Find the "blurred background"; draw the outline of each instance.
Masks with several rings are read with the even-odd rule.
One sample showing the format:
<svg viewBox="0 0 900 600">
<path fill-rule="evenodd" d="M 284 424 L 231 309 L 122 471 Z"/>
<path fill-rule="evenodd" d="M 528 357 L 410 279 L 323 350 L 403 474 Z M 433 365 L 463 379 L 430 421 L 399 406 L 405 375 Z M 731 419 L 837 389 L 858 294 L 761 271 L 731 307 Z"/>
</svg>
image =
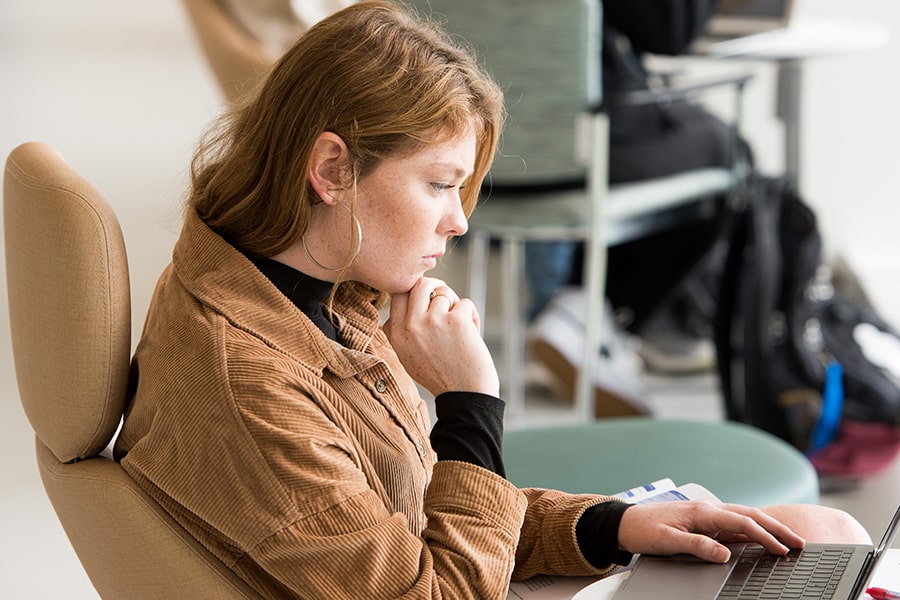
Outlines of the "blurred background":
<svg viewBox="0 0 900 600">
<path fill-rule="evenodd" d="M 198 48 L 179 0 L 164 0 L 140 3 L 111 0 L 3 0 L 0 4 L 0 154 L 4 158 L 18 144 L 32 139 L 49 143 L 104 194 L 119 216 L 128 248 L 133 292 L 133 338 L 137 339 L 153 284 L 168 260 L 181 222 L 180 210 L 192 148 L 207 122 L 221 111 L 224 103 Z M 800 191 L 819 216 L 828 255 L 843 257 L 859 276 L 878 310 L 891 324 L 900 325 L 900 170 L 897 61 L 900 56 L 900 4 L 887 0 L 796 0 L 797 19 L 827 18 L 878 25 L 888 36 L 864 50 L 804 61 Z M 32 437 L 17 397 L 6 314 L 5 266 L 0 265 L 0 432 L 0 529 L 6 542 L 0 552 L 0 595 L 10 598 L 96 598 L 43 493 L 34 460 Z M 749 70 L 757 75 L 746 94 L 744 134 L 754 148 L 762 171 L 780 173 L 784 157 L 781 123 L 775 118 L 775 67 L 769 62 L 714 63 L 689 60 L 691 68 Z M 825 497 L 823 501 L 849 510 L 877 537 L 900 500 L 900 463 L 859 490 Z M 689 410 L 716 411 L 714 388 L 691 388 L 692 382 L 656 380 L 657 402 L 665 402 L 666 393 L 703 399 L 707 403 Z M 674 400 L 664 418 L 683 416 Z M 451 276 L 455 256 L 448 259 Z"/>
</svg>

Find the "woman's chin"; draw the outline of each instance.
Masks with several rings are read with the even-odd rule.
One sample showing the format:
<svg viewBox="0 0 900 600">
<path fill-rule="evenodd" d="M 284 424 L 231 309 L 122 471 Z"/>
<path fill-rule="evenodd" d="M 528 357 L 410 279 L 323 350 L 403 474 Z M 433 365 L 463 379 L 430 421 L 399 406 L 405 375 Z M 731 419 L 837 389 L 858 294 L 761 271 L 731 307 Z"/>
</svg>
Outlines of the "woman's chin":
<svg viewBox="0 0 900 600">
<path fill-rule="evenodd" d="M 392 296 L 395 295 L 401 295 L 409 293 L 418 281 L 422 279 L 421 275 L 419 278 L 411 281 L 399 282 L 393 285 L 387 286 L 380 291 L 382 291 Z"/>
</svg>

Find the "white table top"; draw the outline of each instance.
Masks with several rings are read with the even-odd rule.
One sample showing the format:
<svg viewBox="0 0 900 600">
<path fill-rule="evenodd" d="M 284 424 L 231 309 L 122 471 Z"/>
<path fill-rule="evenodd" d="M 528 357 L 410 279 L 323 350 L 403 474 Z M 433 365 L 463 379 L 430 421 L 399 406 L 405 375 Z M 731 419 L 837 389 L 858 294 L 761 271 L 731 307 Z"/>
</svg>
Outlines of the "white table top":
<svg viewBox="0 0 900 600">
<path fill-rule="evenodd" d="M 797 18 L 786 28 L 722 41 L 700 40 L 692 50 L 696 53 L 721 58 L 741 58 L 757 60 L 781 60 L 804 59 L 845 54 L 884 46 L 891 36 L 888 29 L 876 23 L 846 19 L 824 18 Z"/>
<path fill-rule="evenodd" d="M 900 591 L 900 548 L 889 548 L 878 567 L 870 585 L 873 587 L 880 587 L 896 591 Z"/>
</svg>

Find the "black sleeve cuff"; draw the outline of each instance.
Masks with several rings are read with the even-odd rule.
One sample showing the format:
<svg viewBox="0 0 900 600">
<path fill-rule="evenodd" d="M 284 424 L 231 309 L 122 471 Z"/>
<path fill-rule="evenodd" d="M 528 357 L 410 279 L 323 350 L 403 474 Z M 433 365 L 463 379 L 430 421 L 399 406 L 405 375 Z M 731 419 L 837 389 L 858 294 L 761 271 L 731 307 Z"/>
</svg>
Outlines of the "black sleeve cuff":
<svg viewBox="0 0 900 600">
<path fill-rule="evenodd" d="M 596 568 L 603 568 L 611 564 L 627 565 L 632 560 L 632 554 L 619 549 L 618 536 L 618 531 L 622 516 L 632 505 L 627 503 L 613 500 L 601 503 L 587 508 L 576 525 L 576 537 L 579 548 L 587 561 Z"/>
<path fill-rule="evenodd" d="M 505 478 L 505 470 L 502 459 L 502 445 L 504 402 L 498 398 L 483 394 L 467 392 L 445 392 L 435 398 L 436 420 L 430 435 L 431 443 L 439 460 L 454 460 L 466 462 L 485 468 Z"/>
</svg>

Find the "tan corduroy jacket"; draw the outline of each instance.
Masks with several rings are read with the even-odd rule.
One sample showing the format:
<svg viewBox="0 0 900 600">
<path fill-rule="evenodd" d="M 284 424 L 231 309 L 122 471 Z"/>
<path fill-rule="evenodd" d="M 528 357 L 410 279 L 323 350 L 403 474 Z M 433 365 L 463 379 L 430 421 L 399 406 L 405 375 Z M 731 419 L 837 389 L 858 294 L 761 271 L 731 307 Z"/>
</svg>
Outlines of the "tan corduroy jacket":
<svg viewBox="0 0 900 600">
<path fill-rule="evenodd" d="M 271 598 L 504 598 L 509 580 L 539 573 L 597 574 L 578 551 L 574 524 L 586 507 L 604 500 L 605 496 L 577 496 L 542 490 L 520 490 L 488 470 L 463 462 L 436 461 L 428 439 L 430 424 L 425 405 L 386 339 L 370 291 L 352 283 L 342 285 L 336 299 L 340 344 L 331 341 L 237 250 L 215 234 L 192 213 L 188 216 L 170 265 L 159 281 L 136 355 L 138 387 L 115 448 L 125 470 L 206 546 L 261 593 Z"/>
</svg>

